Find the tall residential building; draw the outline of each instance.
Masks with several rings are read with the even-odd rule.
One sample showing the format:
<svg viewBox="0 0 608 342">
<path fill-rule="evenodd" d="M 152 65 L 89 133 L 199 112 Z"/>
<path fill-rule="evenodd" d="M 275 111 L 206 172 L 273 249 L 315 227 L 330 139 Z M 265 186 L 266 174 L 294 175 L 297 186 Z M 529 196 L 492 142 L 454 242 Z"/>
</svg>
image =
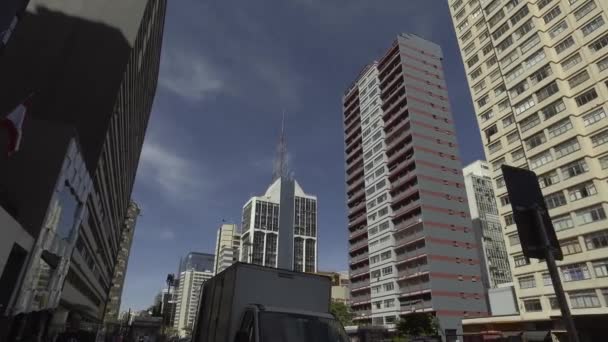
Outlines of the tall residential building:
<svg viewBox="0 0 608 342">
<path fill-rule="evenodd" d="M 239 260 L 240 233 L 238 232 L 238 228 L 236 224 L 222 224 L 217 233 L 215 256 L 215 265 L 214 269 L 216 275 L 225 269 Z"/>
<path fill-rule="evenodd" d="M 174 328 L 178 330 L 178 334 L 182 337 L 189 335 L 194 324 L 203 283 L 214 276 L 214 257 L 212 254 L 200 253 L 189 253 L 187 257 L 180 263 L 179 284 L 177 288 L 175 307 Z"/>
<path fill-rule="evenodd" d="M 133 184 L 157 83 L 166 4 L 166 0 L 134 0 L 117 7 L 107 6 L 106 1 L 66 2 L 47 0 L 30 0 L 25 10 L 17 13 L 19 18 L 3 51 L 0 66 L 0 116 L 8 113 L 32 93 L 31 106 L 23 128 L 22 149 L 11 159 L 0 158 L 0 195 L 4 206 L 40 246 L 47 244 L 57 246 L 47 233 L 49 220 L 54 216 L 66 228 L 64 220 L 75 210 L 83 212 L 82 223 L 62 232 L 62 238 L 70 243 L 68 248 L 62 248 L 62 254 L 71 256 L 63 268 L 54 267 L 57 254 L 47 249 L 33 251 L 25 266 L 25 278 L 45 287 L 44 291 L 59 291 L 59 301 L 48 301 L 29 286 L 16 287 L 20 290 L 7 315 L 27 314 L 23 321 L 30 326 L 45 326 L 36 322 L 49 320 L 48 313 L 52 312 L 54 324 L 64 320 L 68 312 L 75 310 L 90 323 L 101 323 L 118 259 L 123 223 L 129 206 Z M 75 166 L 80 171 L 74 175 L 57 176 L 65 158 L 76 163 L 74 150 L 82 156 Z M 48 289 L 39 270 L 47 268 L 53 283 Z M 68 208 L 65 215 L 53 210 L 55 200 Z M 87 172 L 93 186 L 84 187 L 80 176 Z M 69 137 L 77 143 L 73 151 L 64 137 Z M 35 310 L 45 310 L 43 315 L 28 315 Z M 64 177 L 72 183 L 63 189 Z M 89 191 L 86 196 L 80 197 L 83 189 Z M 60 284 L 54 284 L 58 279 L 66 279 Z M 71 251 L 74 245 L 81 247 Z"/>
<path fill-rule="evenodd" d="M 464 317 L 487 315 L 486 304 L 475 235 L 472 229 L 454 128 L 442 66 L 442 51 L 438 45 L 411 34 L 400 34 L 381 59 L 366 66 L 345 93 L 343 99 L 345 142 L 351 293 L 351 302 L 359 323 L 392 324 L 402 316 L 415 311 L 434 312 L 447 336 L 461 331 L 460 320 Z"/>
<path fill-rule="evenodd" d="M 304 272 L 317 272 L 317 200 L 316 196 L 305 193 L 296 180 L 291 177 L 287 163 L 287 154 L 284 130 L 282 130 L 278 146 L 273 175 L 273 182 L 269 187 L 264 195 L 250 198 L 243 208 L 240 256 L 241 261 L 267 266 Z"/>
<path fill-rule="evenodd" d="M 502 163 L 528 168 L 536 172 L 565 257 L 558 263 L 569 302 L 576 320 L 582 320 L 592 314 L 608 314 L 608 234 L 606 217 L 608 190 L 606 182 L 608 165 L 608 124 L 606 102 L 608 98 L 607 80 L 608 76 L 608 2 L 602 0 L 474 1 L 450 0 L 449 5 L 464 64 L 487 159 L 491 165 L 497 200 L 511 259 L 516 291 L 524 319 L 547 321 L 558 313 L 555 298 L 550 289 L 544 287 L 550 280 L 544 263 L 526 259 L 522 254 L 500 167 Z"/>
<path fill-rule="evenodd" d="M 108 303 L 106 304 L 104 320 L 106 322 L 117 322 L 119 313 L 125 277 L 126 275 L 131 248 L 138 216 L 140 212 L 140 209 L 135 201 L 131 201 L 127 210 L 126 216 L 123 223 L 119 245 L 119 250 L 112 280 L 112 286 L 108 298 Z"/>
<path fill-rule="evenodd" d="M 484 161 L 477 161 L 465 167 L 463 171 L 465 187 L 474 231 L 477 238 L 478 251 L 480 252 L 480 260 L 482 267 L 482 280 L 486 288 L 494 288 L 501 284 L 513 282 L 500 220 L 498 213 L 492 182 L 490 167 L 488 163 Z"/>
</svg>

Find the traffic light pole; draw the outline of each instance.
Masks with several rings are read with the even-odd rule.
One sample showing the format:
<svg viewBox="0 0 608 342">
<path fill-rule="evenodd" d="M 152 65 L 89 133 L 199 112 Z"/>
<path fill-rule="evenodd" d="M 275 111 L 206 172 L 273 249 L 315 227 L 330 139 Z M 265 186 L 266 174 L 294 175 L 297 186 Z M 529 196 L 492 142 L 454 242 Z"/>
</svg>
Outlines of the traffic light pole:
<svg viewBox="0 0 608 342">
<path fill-rule="evenodd" d="M 542 209 L 538 208 L 534 210 L 536 214 L 536 219 L 539 226 L 540 236 L 545 247 L 545 258 L 548 270 L 551 277 L 554 290 L 561 312 L 563 321 L 567 330 L 570 342 L 579 342 L 578 334 L 569 308 L 558 271 L 555 258 L 551 244 L 544 224 L 543 213 Z"/>
</svg>

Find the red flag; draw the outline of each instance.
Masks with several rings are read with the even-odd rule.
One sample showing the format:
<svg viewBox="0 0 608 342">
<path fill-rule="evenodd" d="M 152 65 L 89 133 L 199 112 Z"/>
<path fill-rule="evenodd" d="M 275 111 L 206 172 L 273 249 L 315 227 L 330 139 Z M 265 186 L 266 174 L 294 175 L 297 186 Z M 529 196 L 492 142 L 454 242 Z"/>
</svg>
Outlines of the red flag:
<svg viewBox="0 0 608 342">
<path fill-rule="evenodd" d="M 7 147 L 7 155 L 10 156 L 18 151 L 20 145 L 22 134 L 22 127 L 25 117 L 30 105 L 30 96 L 24 103 L 20 104 L 10 113 L 5 117 L 0 120 L 0 126 L 5 128 L 8 132 L 9 139 Z"/>
</svg>

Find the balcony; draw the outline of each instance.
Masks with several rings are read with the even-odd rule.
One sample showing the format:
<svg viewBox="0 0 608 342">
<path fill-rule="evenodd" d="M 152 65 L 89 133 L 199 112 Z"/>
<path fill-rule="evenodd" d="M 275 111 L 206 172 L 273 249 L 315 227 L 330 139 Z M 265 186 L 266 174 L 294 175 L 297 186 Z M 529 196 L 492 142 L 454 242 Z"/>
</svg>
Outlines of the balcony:
<svg viewBox="0 0 608 342">
<path fill-rule="evenodd" d="M 349 218 L 355 214 L 366 208 L 366 203 L 365 201 L 361 201 L 361 202 L 357 204 L 349 210 Z"/>
<path fill-rule="evenodd" d="M 353 129 L 357 127 L 357 123 L 360 123 L 360 120 L 357 120 L 355 117 L 355 120 L 353 120 L 347 124 L 345 122 L 345 136 L 346 136 L 351 133 Z"/>
<path fill-rule="evenodd" d="M 422 217 L 419 209 L 419 213 L 418 215 L 414 215 L 413 217 L 401 222 L 395 224 L 395 228 L 396 232 L 403 231 L 401 230 L 407 229 L 416 224 L 422 223 Z"/>
<path fill-rule="evenodd" d="M 398 160 L 403 159 L 405 161 L 409 160 L 413 158 L 414 152 L 412 147 L 411 142 L 410 143 L 401 148 L 400 151 L 396 152 L 388 158 L 387 163 L 389 170 L 391 166 L 400 164 L 401 162 Z"/>
<path fill-rule="evenodd" d="M 353 143 L 354 141 L 359 140 L 358 137 L 360 137 L 361 133 L 361 129 L 362 128 L 358 127 L 350 133 L 345 137 L 345 141 L 347 142 L 347 146 Z"/>
<path fill-rule="evenodd" d="M 404 96 L 401 98 L 386 110 L 385 110 L 383 115 L 383 119 L 385 122 L 389 122 L 393 121 L 390 119 L 394 116 L 398 116 L 401 113 L 406 109 L 408 104 L 407 98 L 408 97 Z"/>
<path fill-rule="evenodd" d="M 351 301 L 352 305 L 356 305 L 360 304 L 369 303 L 371 299 L 371 295 L 363 295 L 361 296 L 351 297 Z"/>
<path fill-rule="evenodd" d="M 360 254 L 350 258 L 350 264 L 354 264 L 358 263 L 362 261 L 367 261 L 369 257 L 369 254 L 366 252 L 362 254 Z"/>
<path fill-rule="evenodd" d="M 367 278 L 364 280 L 356 282 L 353 282 L 350 284 L 350 288 L 351 292 L 356 291 L 365 290 L 363 289 L 369 288 L 370 282 L 369 278 Z"/>
<path fill-rule="evenodd" d="M 354 109 L 355 109 L 359 106 L 359 102 L 358 99 L 355 101 L 353 101 L 347 104 L 344 110 L 344 115 L 345 119 L 347 118 L 354 113 Z"/>
<path fill-rule="evenodd" d="M 367 265 L 364 266 L 350 271 L 350 275 L 351 277 L 355 277 L 360 276 L 360 275 L 369 273 L 369 266 Z"/>
<path fill-rule="evenodd" d="M 359 178 L 363 178 L 363 168 L 356 170 L 352 173 L 347 175 L 346 179 L 347 183 L 353 182 L 355 180 Z"/>
<path fill-rule="evenodd" d="M 353 313 L 354 315 L 353 320 L 359 320 L 370 319 L 371 314 L 371 310 L 354 310 Z"/>
<path fill-rule="evenodd" d="M 412 135 L 409 131 L 409 120 L 405 120 L 400 124 L 398 125 L 400 130 L 398 133 L 392 135 L 387 141 L 391 141 L 387 145 L 387 155 L 391 154 L 390 158 L 394 161 L 395 155 L 398 151 L 403 148 L 402 144 L 405 145 L 409 145 L 412 140 Z M 406 130 L 404 126 L 408 126 Z"/>
<path fill-rule="evenodd" d="M 352 192 L 361 186 L 362 188 L 364 184 L 364 179 L 365 178 L 361 177 L 356 179 L 351 184 L 347 184 L 347 192 L 350 193 Z"/>
<path fill-rule="evenodd" d="M 381 94 L 382 93 L 386 90 L 390 89 L 397 84 L 404 81 L 402 74 L 402 70 L 401 66 L 399 66 L 391 71 L 390 75 L 384 80 L 382 80 L 379 86 L 381 90 Z M 383 105 L 383 109 L 388 108 Z M 385 104 L 388 102 L 384 102 Z"/>
<path fill-rule="evenodd" d="M 380 74 L 390 71 L 391 67 L 395 68 L 394 67 L 395 62 L 395 58 L 398 58 L 399 56 L 398 52 L 399 50 L 397 42 L 395 42 L 395 43 L 382 59 L 380 61 L 378 65 L 378 67 Z"/>
<path fill-rule="evenodd" d="M 394 189 L 398 188 L 401 184 L 399 183 L 402 178 L 407 174 L 414 171 L 416 166 L 415 161 L 412 157 L 410 160 L 403 161 L 392 166 L 392 169 L 389 169 L 388 179 L 392 184 L 392 188 Z"/>
<path fill-rule="evenodd" d="M 418 188 L 415 183 L 411 188 L 405 191 L 401 192 L 397 194 L 392 197 L 392 205 L 395 206 L 401 202 L 402 201 L 410 197 L 415 197 L 417 198 L 412 200 L 412 203 L 419 200 Z M 398 209 L 399 212 L 402 209 Z M 394 212 L 397 213 L 397 211 Z"/>
<path fill-rule="evenodd" d="M 356 200 L 363 199 L 364 197 L 365 192 L 364 188 L 360 188 L 362 189 L 360 190 L 354 194 L 348 199 L 347 204 L 350 205 L 356 202 L 358 201 Z"/>
<path fill-rule="evenodd" d="M 349 165 L 346 171 L 349 174 L 353 173 L 358 168 L 363 168 L 363 157 L 361 153 L 355 160 L 348 164 Z"/>
<path fill-rule="evenodd" d="M 353 240 L 358 238 L 367 233 L 367 227 L 362 227 L 354 231 L 349 234 L 349 240 Z"/>
<path fill-rule="evenodd" d="M 409 118 L 409 113 L 406 109 L 405 111 L 399 111 L 399 114 L 397 115 L 386 116 L 386 122 L 385 120 L 384 130 L 387 135 L 392 132 L 395 128 L 396 124 L 397 125 L 403 120 L 405 120 Z M 406 103 L 407 105 L 407 101 L 405 101 Z M 402 119 L 402 120 L 398 120 L 398 119 Z M 400 102 L 398 103 L 401 103 L 401 99 Z"/>
<path fill-rule="evenodd" d="M 412 312 L 419 311 L 423 310 L 424 311 L 432 309 L 432 300 L 422 300 L 416 299 L 418 300 L 413 300 L 402 302 L 400 308 L 401 308 L 401 312 L 402 314 L 406 314 Z"/>
<path fill-rule="evenodd" d="M 367 247 L 368 243 L 368 242 L 367 238 L 365 238 L 360 241 L 353 244 L 349 247 L 349 251 L 352 252 L 353 252 L 362 248 Z"/>
<path fill-rule="evenodd" d="M 402 168 L 402 172 L 399 177 L 392 181 L 391 182 L 391 195 L 394 196 L 400 195 L 396 192 L 400 187 L 414 179 L 417 175 L 415 172 L 415 168 L 412 162 L 409 163 L 410 168 Z"/>
<path fill-rule="evenodd" d="M 366 221 L 366 215 L 364 214 L 362 214 L 349 221 L 348 226 L 351 227 L 355 226 Z"/>
<path fill-rule="evenodd" d="M 357 154 L 361 153 L 362 155 L 363 151 L 362 144 L 358 144 L 357 146 L 356 144 L 352 150 L 353 151 L 347 152 L 346 160 L 348 161 L 349 160 Z"/>
<path fill-rule="evenodd" d="M 421 205 L 419 198 L 417 199 L 412 201 L 406 205 L 394 211 L 394 215 L 393 218 L 396 219 L 408 214 L 412 211 L 420 207 Z"/>
<path fill-rule="evenodd" d="M 397 83 L 396 82 L 394 86 L 391 86 L 390 93 L 386 93 L 386 97 L 384 93 L 380 96 L 387 98 L 384 101 L 382 106 L 387 109 L 391 107 L 395 104 L 400 101 L 400 99 L 406 95 L 405 85 L 401 82 L 401 84 Z"/>
</svg>

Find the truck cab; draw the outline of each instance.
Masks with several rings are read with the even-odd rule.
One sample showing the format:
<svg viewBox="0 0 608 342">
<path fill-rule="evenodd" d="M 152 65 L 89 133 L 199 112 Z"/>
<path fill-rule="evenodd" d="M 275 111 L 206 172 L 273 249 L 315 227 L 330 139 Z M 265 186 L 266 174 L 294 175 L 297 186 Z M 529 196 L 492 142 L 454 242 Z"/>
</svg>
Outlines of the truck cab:
<svg viewBox="0 0 608 342">
<path fill-rule="evenodd" d="M 261 305 L 248 305 L 245 309 L 234 342 L 304 342 L 308 341 L 329 342 L 348 342 L 349 340 L 341 324 L 332 314 L 299 310 L 291 310 L 274 307 L 268 307 Z"/>
</svg>

